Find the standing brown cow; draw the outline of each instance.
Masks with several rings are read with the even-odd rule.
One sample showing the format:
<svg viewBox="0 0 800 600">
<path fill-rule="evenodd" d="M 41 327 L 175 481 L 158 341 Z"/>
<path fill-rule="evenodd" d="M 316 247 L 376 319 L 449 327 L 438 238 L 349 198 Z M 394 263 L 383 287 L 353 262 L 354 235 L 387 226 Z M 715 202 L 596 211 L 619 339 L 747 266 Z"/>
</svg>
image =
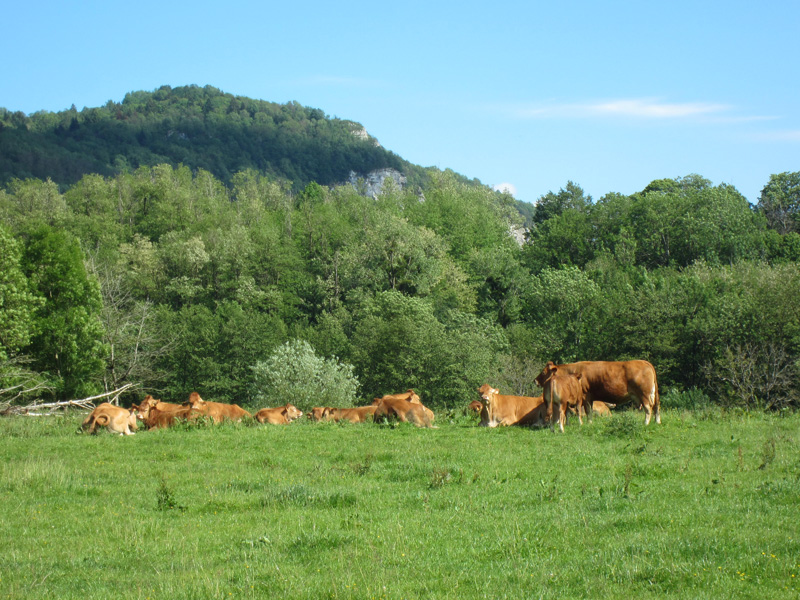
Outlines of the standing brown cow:
<svg viewBox="0 0 800 600">
<path fill-rule="evenodd" d="M 575 374 L 569 373 L 553 365 L 548 371 L 546 377 L 542 383 L 544 401 L 548 406 L 548 412 L 554 422 L 555 418 L 554 406 L 558 404 L 559 418 L 558 416 L 560 430 L 563 434 L 566 422 L 568 409 L 577 413 L 581 426 L 584 408 L 589 408 L 586 391 L 583 385 L 583 377 L 581 373 Z"/>
<path fill-rule="evenodd" d="M 655 369 L 651 363 L 643 360 L 634 360 L 630 361 L 586 361 L 557 365 L 550 361 L 536 379 L 537 384 L 542 387 L 550 370 L 556 367 L 563 372 L 582 375 L 584 388 L 587 393 L 587 401 L 591 402 L 596 400 L 621 404 L 634 400 L 647 411 L 645 424 L 649 424 L 655 410 L 656 423 L 660 423 L 660 400 Z"/>
</svg>

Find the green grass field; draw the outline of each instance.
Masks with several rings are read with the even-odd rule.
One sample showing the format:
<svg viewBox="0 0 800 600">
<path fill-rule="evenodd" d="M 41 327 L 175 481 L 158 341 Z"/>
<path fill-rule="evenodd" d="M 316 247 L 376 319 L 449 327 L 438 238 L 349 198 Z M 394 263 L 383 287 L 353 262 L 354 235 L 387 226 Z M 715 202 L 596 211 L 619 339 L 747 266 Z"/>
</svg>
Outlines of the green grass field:
<svg viewBox="0 0 800 600">
<path fill-rule="evenodd" d="M 452 421 L 439 417 L 439 429 L 298 422 L 285 426 L 228 425 L 145 432 L 129 437 L 76 435 L 81 416 L 0 419 L 0 503 L 0 598 L 515 598 L 800 598 L 800 414 L 770 415 L 723 412 L 713 409 L 700 412 L 664 411 L 663 425 L 644 427 L 642 414 L 626 411 L 581 427 L 571 420 L 566 434 L 515 428 L 482 429 L 466 417 Z"/>
</svg>

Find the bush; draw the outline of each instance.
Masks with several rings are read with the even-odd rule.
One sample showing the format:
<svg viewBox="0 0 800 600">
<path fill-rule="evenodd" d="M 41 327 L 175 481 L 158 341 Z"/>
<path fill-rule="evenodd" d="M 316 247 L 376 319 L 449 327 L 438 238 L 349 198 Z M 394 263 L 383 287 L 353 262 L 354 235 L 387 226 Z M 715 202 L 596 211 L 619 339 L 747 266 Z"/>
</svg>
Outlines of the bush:
<svg viewBox="0 0 800 600">
<path fill-rule="evenodd" d="M 251 367 L 254 373 L 253 396 L 261 405 L 276 406 L 291 403 L 306 412 L 315 406 L 349 407 L 354 405 L 360 385 L 352 365 L 340 363 L 336 357 L 328 359 L 317 356 L 313 348 L 308 342 L 295 339 L 283 344 L 265 361 L 260 361 Z"/>
<path fill-rule="evenodd" d="M 661 398 L 662 405 L 666 408 L 685 409 L 683 410 L 704 409 L 710 405 L 710 398 L 705 392 L 697 388 L 692 388 L 685 390 L 669 389 Z"/>
</svg>

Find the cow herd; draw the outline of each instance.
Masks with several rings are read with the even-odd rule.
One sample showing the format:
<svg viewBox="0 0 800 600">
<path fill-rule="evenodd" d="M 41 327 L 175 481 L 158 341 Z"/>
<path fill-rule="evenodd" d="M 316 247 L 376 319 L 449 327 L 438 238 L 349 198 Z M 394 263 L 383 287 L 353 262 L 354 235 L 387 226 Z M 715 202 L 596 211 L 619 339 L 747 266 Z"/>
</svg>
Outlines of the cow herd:
<svg viewBox="0 0 800 600">
<path fill-rule="evenodd" d="M 582 425 L 584 416 L 592 413 L 607 414 L 618 404 L 633 402 L 646 411 L 645 423 L 649 424 L 653 415 L 660 424 L 660 402 L 655 370 L 651 363 L 641 360 L 627 361 L 585 361 L 557 365 L 549 361 L 535 381 L 543 390 L 543 396 L 533 397 L 504 395 L 487 383 L 478 388 L 481 401 L 472 401 L 467 409 L 480 415 L 480 424 L 489 427 L 504 425 L 537 426 L 554 426 L 557 420 L 563 433 L 568 411 L 575 413 Z M 192 392 L 187 402 L 180 404 L 162 402 L 149 395 L 139 404 L 129 410 L 105 402 L 95 408 L 82 424 L 83 430 L 94 434 L 100 427 L 122 435 L 133 435 L 140 421 L 148 430 L 170 427 L 178 423 L 209 419 L 215 423 L 253 419 L 262 424 L 288 424 L 304 415 L 292 404 L 274 408 L 264 408 L 252 415 L 237 405 L 204 401 L 197 392 Z M 306 416 L 313 421 L 354 422 L 394 420 L 411 423 L 419 427 L 434 427 L 434 412 L 422 404 L 418 394 L 411 389 L 405 392 L 376 397 L 370 405 L 353 408 L 314 407 Z"/>
</svg>

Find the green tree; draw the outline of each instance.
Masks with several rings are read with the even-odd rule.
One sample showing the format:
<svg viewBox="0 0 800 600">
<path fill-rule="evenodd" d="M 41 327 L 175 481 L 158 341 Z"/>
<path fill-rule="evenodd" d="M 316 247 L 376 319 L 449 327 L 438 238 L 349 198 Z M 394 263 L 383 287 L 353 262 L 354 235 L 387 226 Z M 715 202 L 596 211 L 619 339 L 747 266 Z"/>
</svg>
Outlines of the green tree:
<svg viewBox="0 0 800 600">
<path fill-rule="evenodd" d="M 30 354 L 35 360 L 37 370 L 48 373 L 55 380 L 59 396 L 65 398 L 88 396 L 99 389 L 107 350 L 103 343 L 103 329 L 100 318 L 102 303 L 98 281 L 87 274 L 78 242 L 66 233 L 43 226 L 32 233 L 27 241 L 24 253 L 23 268 L 35 293 L 46 300 L 35 312 L 35 334 L 31 339 Z"/>
<path fill-rule="evenodd" d="M 0 361 L 13 357 L 29 344 L 34 331 L 34 311 L 43 304 L 43 298 L 34 294 L 29 287 L 28 279 L 22 271 L 21 262 L 22 251 L 20 245 L 2 225 L 0 225 Z"/>
<path fill-rule="evenodd" d="M 561 188 L 558 193 L 550 192 L 540 197 L 535 204 L 532 220 L 535 225 L 540 224 L 569 210 L 581 212 L 585 211 L 592 204 L 592 198 L 586 194 L 580 186 L 571 181 L 567 181 L 566 188 Z"/>
<path fill-rule="evenodd" d="M 785 172 L 771 175 L 769 181 L 761 191 L 757 208 L 765 216 L 770 227 L 782 234 L 793 232 L 800 232 L 800 172 Z"/>
<path fill-rule="evenodd" d="M 424 396 L 429 389 L 439 389 L 443 374 L 439 368 L 439 359 L 446 355 L 445 342 L 446 332 L 444 327 L 436 318 L 431 304 L 422 299 L 406 296 L 396 291 L 385 291 L 367 299 L 353 312 L 352 353 L 350 358 L 355 367 L 367 398 L 371 398 L 412 388 Z"/>
</svg>

